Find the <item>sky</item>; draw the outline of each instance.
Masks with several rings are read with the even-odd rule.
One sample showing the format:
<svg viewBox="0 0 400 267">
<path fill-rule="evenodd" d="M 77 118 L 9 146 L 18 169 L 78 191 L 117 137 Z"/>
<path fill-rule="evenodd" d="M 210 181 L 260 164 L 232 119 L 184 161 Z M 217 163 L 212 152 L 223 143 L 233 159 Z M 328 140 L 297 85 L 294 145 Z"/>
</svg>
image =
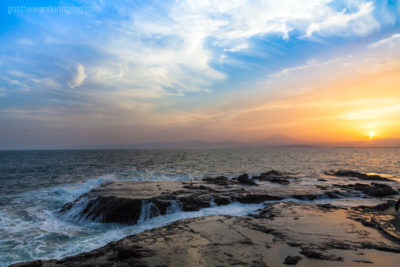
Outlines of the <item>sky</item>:
<svg viewBox="0 0 400 267">
<path fill-rule="evenodd" d="M 282 0 L 246 1 L 242 0 L 108 1 L 16 1 L 0 1 L 0 149 L 32 149 L 93 147 L 117 144 L 124 145 L 151 142 L 176 142 L 188 140 L 220 141 L 231 140 L 250 142 L 262 140 L 277 134 L 285 135 L 302 143 L 359 141 L 377 138 L 400 139 L 400 0 L 366 0 Z"/>
</svg>

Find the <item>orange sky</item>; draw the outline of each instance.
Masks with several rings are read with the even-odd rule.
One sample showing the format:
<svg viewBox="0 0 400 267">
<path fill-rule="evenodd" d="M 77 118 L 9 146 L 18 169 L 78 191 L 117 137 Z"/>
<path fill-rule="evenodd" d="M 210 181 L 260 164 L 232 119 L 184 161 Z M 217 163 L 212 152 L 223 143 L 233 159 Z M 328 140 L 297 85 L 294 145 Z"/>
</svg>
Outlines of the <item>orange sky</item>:
<svg viewBox="0 0 400 267">
<path fill-rule="evenodd" d="M 293 82 L 280 87 L 281 92 L 271 97 L 271 92 L 265 93 L 265 88 L 261 88 L 258 94 L 248 96 L 239 94 L 231 103 L 220 105 L 218 109 L 193 111 L 189 116 L 185 113 L 174 115 L 175 122 L 179 121 L 178 126 L 183 124 L 189 125 L 198 130 L 199 139 L 202 135 L 206 139 L 217 140 L 230 139 L 251 141 L 262 140 L 273 134 L 283 134 L 303 142 L 333 142 L 370 140 L 370 134 L 375 135 L 372 139 L 381 138 L 400 138 L 400 122 L 399 118 L 400 110 L 400 66 L 396 63 L 388 67 L 379 67 L 374 63 L 361 68 L 356 72 L 342 73 L 335 71 L 337 77 L 330 79 L 324 79 L 307 83 L 309 87 L 299 92 L 295 90 L 292 91 L 286 87 L 294 87 Z M 305 82 L 313 80 L 308 76 L 319 76 L 312 68 L 308 73 L 304 73 L 303 79 L 296 82 Z M 262 83 L 261 87 L 268 86 Z M 338 67 L 335 62 L 334 69 Z"/>
<path fill-rule="evenodd" d="M 329 83 L 317 89 L 307 91 L 303 93 L 283 98 L 270 103 L 264 107 L 249 112 L 239 118 L 242 122 L 257 131 L 260 138 L 263 134 L 263 128 L 283 133 L 302 140 L 335 141 L 360 140 L 369 139 L 368 133 L 372 132 L 376 133 L 376 137 L 385 138 L 400 137 L 400 87 L 400 69 L 378 73 L 368 74 L 357 77 L 350 77 Z"/>
</svg>

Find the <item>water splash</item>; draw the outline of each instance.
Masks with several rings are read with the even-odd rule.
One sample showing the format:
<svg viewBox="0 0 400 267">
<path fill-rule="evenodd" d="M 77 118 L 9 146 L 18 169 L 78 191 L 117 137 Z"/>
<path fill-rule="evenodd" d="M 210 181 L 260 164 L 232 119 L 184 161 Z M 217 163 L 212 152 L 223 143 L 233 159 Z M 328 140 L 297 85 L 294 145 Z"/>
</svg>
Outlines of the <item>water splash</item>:
<svg viewBox="0 0 400 267">
<path fill-rule="evenodd" d="M 89 197 L 85 196 L 76 201 L 71 208 L 65 211 L 61 212 L 57 212 L 55 213 L 55 217 L 65 221 L 74 223 L 80 225 L 93 221 L 90 216 L 92 210 L 96 208 L 97 202 L 92 202 L 93 199 Z M 101 222 L 101 218 L 96 218 L 94 221 L 97 222 Z M 92 204 L 88 210 L 87 208 L 91 202 Z"/>
<path fill-rule="evenodd" d="M 217 207 L 217 206 L 213 198 L 211 198 L 210 201 L 210 207 Z"/>
<path fill-rule="evenodd" d="M 170 206 L 167 208 L 166 213 L 167 214 L 172 214 L 180 212 L 182 209 L 182 207 L 179 201 L 177 200 L 171 200 L 170 202 Z"/>
<path fill-rule="evenodd" d="M 158 217 L 161 214 L 157 206 L 155 205 L 151 202 L 146 201 L 142 201 L 141 208 L 141 212 L 140 216 L 138 220 L 138 223 L 143 223 L 148 220 L 154 217 Z"/>
</svg>

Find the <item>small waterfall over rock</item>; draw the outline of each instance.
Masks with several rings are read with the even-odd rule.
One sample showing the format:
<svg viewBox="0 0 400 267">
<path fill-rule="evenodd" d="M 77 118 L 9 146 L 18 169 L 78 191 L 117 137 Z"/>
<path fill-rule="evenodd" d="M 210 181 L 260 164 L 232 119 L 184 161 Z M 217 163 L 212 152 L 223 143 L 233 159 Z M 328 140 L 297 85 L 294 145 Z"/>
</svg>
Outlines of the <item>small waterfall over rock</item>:
<svg viewBox="0 0 400 267">
<path fill-rule="evenodd" d="M 155 205 L 151 202 L 143 201 L 141 207 L 141 213 L 137 223 L 142 223 L 154 217 L 160 216 L 161 214 L 157 206 Z"/>
<path fill-rule="evenodd" d="M 66 221 L 72 222 L 76 224 L 82 224 L 86 223 L 91 220 L 90 216 L 91 212 L 96 206 L 96 202 L 92 202 L 93 199 L 88 197 L 82 197 L 74 203 L 72 207 L 68 210 L 57 213 L 56 212 L 56 217 Z M 95 222 L 101 222 L 101 218 L 96 218 Z"/>
<path fill-rule="evenodd" d="M 171 203 L 169 207 L 167 208 L 166 213 L 167 214 L 173 214 L 181 211 L 182 209 L 181 205 L 178 200 L 171 200 Z"/>
<path fill-rule="evenodd" d="M 211 198 L 210 201 L 210 207 L 216 207 L 217 206 L 213 198 Z"/>
</svg>

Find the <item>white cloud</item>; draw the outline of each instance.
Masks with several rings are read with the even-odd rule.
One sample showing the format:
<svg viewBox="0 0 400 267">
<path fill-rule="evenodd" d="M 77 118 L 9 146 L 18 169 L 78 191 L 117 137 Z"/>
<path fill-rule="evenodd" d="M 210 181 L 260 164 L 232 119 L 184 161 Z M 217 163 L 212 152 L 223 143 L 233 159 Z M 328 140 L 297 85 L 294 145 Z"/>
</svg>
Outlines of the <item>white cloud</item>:
<svg viewBox="0 0 400 267">
<path fill-rule="evenodd" d="M 315 81 L 317 77 L 326 77 L 327 78 L 349 73 L 369 73 L 387 71 L 399 68 L 400 64 L 400 54 L 398 53 L 400 45 L 400 34 L 393 34 L 391 36 L 370 44 L 366 46 L 366 48 L 345 56 L 332 58 L 327 60 L 312 59 L 307 61 L 305 64 L 283 69 L 268 76 L 267 82 L 284 78 L 290 80 L 291 78 L 296 79 L 303 79 L 305 75 L 313 76 Z"/>
<path fill-rule="evenodd" d="M 400 110 L 400 105 L 396 104 L 392 105 L 387 105 L 383 107 L 371 108 L 365 110 L 349 113 L 342 116 L 342 118 L 349 120 L 371 119 L 376 119 L 389 116 L 398 113 Z"/>
<path fill-rule="evenodd" d="M 105 87 L 111 87 L 116 91 L 116 95 L 125 95 L 131 98 L 152 98 L 173 95 L 183 95 L 189 92 L 208 92 L 215 83 L 226 79 L 226 74 L 215 68 L 213 64 L 221 64 L 221 59 L 225 59 L 223 63 L 233 63 L 227 58 L 226 52 L 251 52 L 251 43 L 253 37 L 271 34 L 278 35 L 285 39 L 290 38 L 293 31 L 311 38 L 315 35 L 328 36 L 362 35 L 375 29 L 377 24 L 372 15 L 373 5 L 369 1 L 355 0 L 343 2 L 346 10 L 333 8 L 331 0 L 316 0 L 312 1 L 296 0 L 267 0 L 263 1 L 227 0 L 214 0 L 204 1 L 186 0 L 163 5 L 163 13 L 154 12 L 157 8 L 137 10 L 130 14 L 130 18 L 121 22 L 112 22 L 107 26 L 110 30 L 107 37 L 108 41 L 99 43 L 98 48 L 113 59 L 101 62 L 87 72 L 93 73 L 93 82 Z"/>
<path fill-rule="evenodd" d="M 72 80 L 68 82 L 68 86 L 71 88 L 75 88 L 76 87 L 81 86 L 87 77 L 87 75 L 85 72 L 85 68 L 80 64 L 78 64 L 76 68 L 76 73 Z"/>
<path fill-rule="evenodd" d="M 372 12 L 374 8 L 372 2 L 363 3 L 359 1 L 359 5 L 357 6 L 358 12 L 348 13 L 346 9 L 339 12 L 337 12 L 325 7 L 323 10 L 324 16 L 322 17 L 316 17 L 315 19 L 307 28 L 305 36 L 308 37 L 312 37 L 316 33 L 323 35 L 336 35 L 347 36 L 355 34 L 360 35 L 365 35 L 373 30 L 378 28 L 379 26 L 378 22 L 373 18 Z"/>
<path fill-rule="evenodd" d="M 18 87 L 24 91 L 29 91 L 29 87 L 24 83 L 16 79 L 10 78 L 6 76 L 0 74 L 0 78 L 6 82 L 9 85 Z"/>
<path fill-rule="evenodd" d="M 243 50 L 245 50 L 249 48 L 249 45 L 246 43 L 242 43 L 244 44 L 239 44 L 232 48 L 228 49 L 224 49 L 224 51 L 231 52 L 237 52 Z"/>
<path fill-rule="evenodd" d="M 317 59 L 308 60 L 306 64 L 293 67 L 287 68 L 275 73 L 273 73 L 268 76 L 269 78 L 278 79 L 285 77 L 293 76 L 297 76 L 302 73 L 310 72 L 314 72 L 315 74 L 315 71 L 320 70 L 325 67 L 330 67 L 338 65 L 336 64 L 341 64 L 348 67 L 348 63 L 353 61 L 354 59 L 353 57 L 349 55 L 349 56 L 345 57 L 329 59 L 330 60 L 321 61 L 315 60 Z"/>
<path fill-rule="evenodd" d="M 36 84 L 41 86 L 42 87 L 53 89 L 60 88 L 60 84 L 52 79 L 48 78 L 31 78 L 33 79 L 29 79 Z"/>
<path fill-rule="evenodd" d="M 368 48 L 372 49 L 384 47 L 384 46 L 393 48 L 395 47 L 399 48 L 400 46 L 400 33 L 396 33 L 398 34 L 393 34 L 392 36 L 383 39 L 373 43 L 368 46 Z"/>
</svg>

